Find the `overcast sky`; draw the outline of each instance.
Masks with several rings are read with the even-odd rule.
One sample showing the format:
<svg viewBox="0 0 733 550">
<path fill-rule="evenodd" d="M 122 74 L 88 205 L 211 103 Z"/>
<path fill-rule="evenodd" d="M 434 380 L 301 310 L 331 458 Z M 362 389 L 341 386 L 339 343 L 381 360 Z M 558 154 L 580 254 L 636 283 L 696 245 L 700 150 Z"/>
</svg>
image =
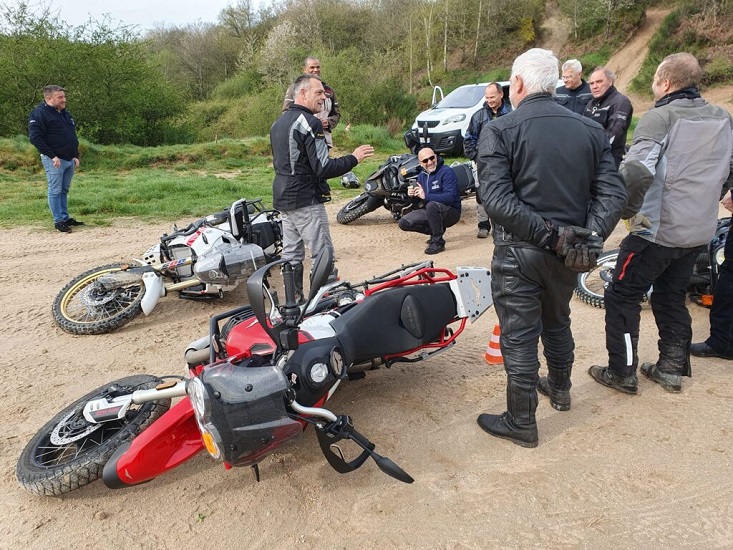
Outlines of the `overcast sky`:
<svg viewBox="0 0 733 550">
<path fill-rule="evenodd" d="M 142 31 L 159 26 L 180 26 L 195 22 L 216 23 L 218 15 L 227 6 L 236 4 L 236 0 L 63 0 L 55 0 L 47 2 L 39 2 L 38 5 L 48 5 L 53 13 L 57 13 L 60 19 L 72 25 L 76 26 L 86 22 L 90 15 L 99 21 L 106 13 L 116 22 L 138 25 Z"/>
</svg>

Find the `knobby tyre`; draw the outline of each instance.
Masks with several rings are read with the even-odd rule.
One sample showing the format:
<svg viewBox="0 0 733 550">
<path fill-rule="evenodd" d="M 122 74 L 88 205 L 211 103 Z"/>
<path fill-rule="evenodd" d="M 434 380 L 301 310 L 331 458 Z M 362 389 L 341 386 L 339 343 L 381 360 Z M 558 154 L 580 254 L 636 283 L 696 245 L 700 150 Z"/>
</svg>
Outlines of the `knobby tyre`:
<svg viewBox="0 0 733 550">
<path fill-rule="evenodd" d="M 145 292 L 143 283 L 138 281 L 117 289 L 103 290 L 95 282 L 102 276 L 117 271 L 127 264 L 118 263 L 101 266 L 82 273 L 70 281 L 57 295 L 52 306 L 52 310 L 55 321 L 64 331 L 75 334 L 101 334 L 111 332 L 129 322 L 141 312 L 141 302 Z"/>
<path fill-rule="evenodd" d="M 614 270 L 619 253 L 619 250 L 613 250 L 604 253 L 599 256 L 597 260 L 597 266 L 591 270 L 578 275 L 577 285 L 574 291 L 581 301 L 598 308 L 604 308 L 604 296 L 605 290 L 612 280 Z"/>
<path fill-rule="evenodd" d="M 366 193 L 362 193 L 347 203 L 337 214 L 337 222 L 345 225 L 354 221 L 370 212 L 377 210 L 383 204 L 383 200 L 378 197 L 372 197 Z"/>
<path fill-rule="evenodd" d="M 39 496 L 60 496 L 101 478 L 104 465 L 121 445 L 130 441 L 155 421 L 170 408 L 170 398 L 131 406 L 124 418 L 99 424 L 90 424 L 81 413 L 87 401 L 112 394 L 129 393 L 135 390 L 152 388 L 163 381 L 158 378 L 148 375 L 137 375 L 120 379 L 98 388 L 78 400 L 64 409 L 38 431 L 22 452 L 16 468 L 16 478 L 25 489 Z"/>
</svg>

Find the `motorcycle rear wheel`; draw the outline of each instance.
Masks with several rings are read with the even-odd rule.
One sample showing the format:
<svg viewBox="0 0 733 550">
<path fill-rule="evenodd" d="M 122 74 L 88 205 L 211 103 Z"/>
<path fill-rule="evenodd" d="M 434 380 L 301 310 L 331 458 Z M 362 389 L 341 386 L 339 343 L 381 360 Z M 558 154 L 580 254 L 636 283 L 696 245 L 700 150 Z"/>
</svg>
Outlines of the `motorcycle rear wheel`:
<svg viewBox="0 0 733 550">
<path fill-rule="evenodd" d="M 52 310 L 55 321 L 64 331 L 75 334 L 101 334 L 111 332 L 129 322 L 141 312 L 141 302 L 145 292 L 145 286 L 140 282 L 106 292 L 97 292 L 93 286 L 98 278 L 112 272 L 121 271 L 122 263 L 101 266 L 82 273 L 70 281 L 57 295 L 52 306 Z"/>
<path fill-rule="evenodd" d="M 337 213 L 337 222 L 344 225 L 348 224 L 369 213 L 376 210 L 383 205 L 383 200 L 378 197 L 372 197 L 366 193 L 362 193 L 350 201 Z"/>
<path fill-rule="evenodd" d="M 121 445 L 133 439 L 169 409 L 171 401 L 166 399 L 131 406 L 124 419 L 111 421 L 100 424 L 91 424 L 84 418 L 82 411 L 87 401 L 109 395 L 111 386 L 117 386 L 117 391 L 127 392 L 155 387 L 162 380 L 149 375 L 137 375 L 120 379 L 98 388 L 66 407 L 38 431 L 23 450 L 17 464 L 16 477 L 25 489 L 39 496 L 60 496 L 101 478 L 104 465 Z M 60 441 L 52 443 L 52 437 Z"/>
</svg>

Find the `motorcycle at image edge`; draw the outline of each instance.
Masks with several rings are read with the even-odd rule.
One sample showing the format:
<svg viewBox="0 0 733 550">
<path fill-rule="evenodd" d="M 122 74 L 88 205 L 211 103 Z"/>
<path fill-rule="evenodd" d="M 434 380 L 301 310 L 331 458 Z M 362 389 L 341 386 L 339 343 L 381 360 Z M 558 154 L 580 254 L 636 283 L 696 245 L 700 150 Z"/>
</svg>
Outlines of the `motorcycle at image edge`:
<svg viewBox="0 0 733 550">
<path fill-rule="evenodd" d="M 337 213 L 337 222 L 346 225 L 383 206 L 392 213 L 393 218 L 397 220 L 414 209 L 417 203 L 406 193 L 411 185 L 417 185 L 417 177 L 422 169 L 416 155 L 416 130 L 405 133 L 405 141 L 411 153 L 390 156 L 379 168 L 368 177 L 364 185 L 364 192 L 351 200 Z M 476 184 L 471 162 L 458 163 L 454 162 L 451 166 L 456 175 L 462 200 L 476 194 Z M 346 188 L 348 182 L 342 182 Z M 347 187 L 354 188 L 353 183 Z"/>
<path fill-rule="evenodd" d="M 314 260 L 307 300 L 297 303 L 293 265 L 282 259 L 259 268 L 246 282 L 249 304 L 211 317 L 208 335 L 190 344 L 185 353 L 187 376 L 130 375 L 95 389 L 60 411 L 31 438 L 19 457 L 15 475 L 24 488 L 37 495 L 58 496 L 79 488 L 101 477 L 108 488 L 123 488 L 149 481 L 189 460 L 204 449 L 227 468 L 251 466 L 259 482 L 259 464 L 270 454 L 299 439 L 307 426 L 312 426 L 328 463 L 340 474 L 357 470 L 371 457 L 383 472 L 402 482 L 411 483 L 414 479 L 395 463 L 375 451 L 375 444 L 355 429 L 351 416 L 332 412 L 323 406 L 344 380 L 363 378 L 368 370 L 425 360 L 453 346 L 469 320 L 474 323 L 492 304 L 489 271 L 482 267 L 458 267 L 455 274 L 428 261 L 400 268 L 354 286 L 345 281 L 327 282 L 333 267 L 332 253 L 328 248 Z M 277 297 L 275 276 L 283 278 L 284 304 Z M 171 407 L 173 398 L 181 399 Z"/>
<path fill-rule="evenodd" d="M 140 313 L 150 314 L 161 298 L 174 291 L 183 299 L 208 299 L 221 298 L 224 292 L 233 290 L 259 267 L 279 257 L 282 250 L 282 227 L 279 211 L 264 209 L 261 199 L 251 200 L 241 199 L 234 202 L 228 209 L 202 218 L 179 230 L 174 224 L 172 234 L 164 234 L 157 243 L 149 248 L 140 259 L 96 267 L 73 278 L 56 296 L 52 308 L 55 321 L 64 331 L 76 334 L 101 334 L 111 332 L 125 325 Z"/>
<path fill-rule="evenodd" d="M 687 292 L 692 302 L 703 307 L 711 307 L 713 298 L 713 292 L 719 276 L 720 267 L 724 259 L 724 249 L 731 223 L 731 217 L 726 217 L 718 220 L 716 231 L 706 250 L 700 253 L 696 259 Z M 598 308 L 604 308 L 604 294 L 605 290 L 611 282 L 620 250 L 616 249 L 604 253 L 598 257 L 596 267 L 587 272 L 579 274 L 575 293 L 583 302 Z M 644 301 L 648 300 L 653 288 L 644 296 Z"/>
</svg>

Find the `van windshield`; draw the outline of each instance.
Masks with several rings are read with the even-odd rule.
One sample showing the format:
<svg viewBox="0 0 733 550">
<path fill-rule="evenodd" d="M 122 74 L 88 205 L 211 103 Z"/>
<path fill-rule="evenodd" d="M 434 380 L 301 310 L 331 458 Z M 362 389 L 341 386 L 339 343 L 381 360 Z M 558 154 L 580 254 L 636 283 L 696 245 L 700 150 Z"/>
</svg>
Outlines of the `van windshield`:
<svg viewBox="0 0 733 550">
<path fill-rule="evenodd" d="M 448 94 L 442 101 L 438 103 L 437 108 L 467 108 L 475 106 L 484 96 L 485 86 L 476 85 L 474 86 L 460 87 Z"/>
</svg>

